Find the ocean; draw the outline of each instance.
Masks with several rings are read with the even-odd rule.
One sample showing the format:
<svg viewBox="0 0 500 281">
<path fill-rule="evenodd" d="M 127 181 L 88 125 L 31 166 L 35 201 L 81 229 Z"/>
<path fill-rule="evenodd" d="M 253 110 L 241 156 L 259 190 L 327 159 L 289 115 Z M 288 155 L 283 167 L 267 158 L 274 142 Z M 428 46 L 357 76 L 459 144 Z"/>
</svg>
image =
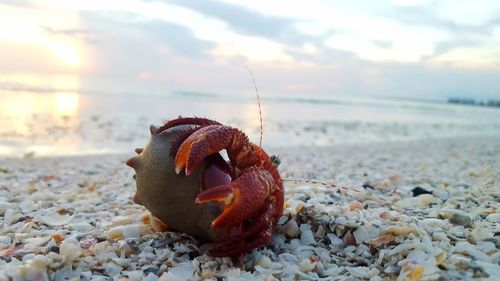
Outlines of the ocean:
<svg viewBox="0 0 500 281">
<path fill-rule="evenodd" d="M 176 92 L 164 95 L 110 94 L 84 94 L 72 92 L 49 92 L 0 90 L 0 157 L 41 157 L 119 153 L 131 153 L 135 147 L 144 146 L 149 136 L 149 124 L 161 125 L 163 121 L 181 116 L 196 116 L 214 119 L 244 131 L 253 142 L 259 142 L 260 128 L 257 100 L 253 95 L 226 95 L 190 92 Z M 385 142 L 475 136 L 500 136 L 500 109 L 425 101 L 387 98 L 305 96 L 266 96 L 262 94 L 263 147 L 332 146 L 353 143 Z"/>
</svg>

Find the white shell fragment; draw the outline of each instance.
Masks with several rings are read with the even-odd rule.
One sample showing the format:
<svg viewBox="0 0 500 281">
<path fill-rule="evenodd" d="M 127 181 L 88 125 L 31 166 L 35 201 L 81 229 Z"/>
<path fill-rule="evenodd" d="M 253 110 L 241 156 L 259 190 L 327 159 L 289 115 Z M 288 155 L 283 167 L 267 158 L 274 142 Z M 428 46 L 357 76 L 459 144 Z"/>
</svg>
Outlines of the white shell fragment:
<svg viewBox="0 0 500 281">
<path fill-rule="evenodd" d="M 301 233 L 296 221 L 294 220 L 290 220 L 285 224 L 284 228 L 286 235 L 293 238 L 298 236 Z"/>
<path fill-rule="evenodd" d="M 159 280 L 162 281 L 177 281 L 190 280 L 193 276 L 195 269 L 192 263 L 190 262 L 183 262 L 174 267 L 171 268 L 168 272 L 163 274 L 160 278 Z"/>
<path fill-rule="evenodd" d="M 500 213 L 495 213 L 493 214 L 489 214 L 486 218 L 487 221 L 495 223 L 500 223 Z"/>
<path fill-rule="evenodd" d="M 59 247 L 60 255 L 66 263 L 67 262 L 71 262 L 76 259 L 82 254 L 82 250 L 79 245 L 76 245 L 71 242 L 65 241 L 63 241 Z"/>
<path fill-rule="evenodd" d="M 374 144 L 367 146 L 282 149 L 271 153 L 279 153 L 288 163 L 279 168 L 283 178 L 323 179 L 346 189 L 309 183 L 299 184 L 285 181 L 285 208 L 270 243 L 251 251 L 241 260 L 242 266 L 228 258 L 216 258 L 206 255 L 206 244 L 183 233 L 169 231 L 152 218 L 145 208 L 132 202 L 135 187 L 132 170 L 126 168 L 123 163 L 129 156 L 112 156 L 34 159 L 0 159 L 0 167 L 8 167 L 9 173 L 0 173 L 0 280 L 120 280 L 143 281 L 210 280 L 413 280 L 496 280 L 500 274 L 498 192 L 500 188 L 500 153 L 500 142 L 481 138 L 470 140 L 436 140 L 412 143 Z M 412 190 L 418 186 L 433 193 L 413 196 Z"/>
<path fill-rule="evenodd" d="M 40 216 L 39 219 L 42 222 L 50 226 L 63 226 L 68 224 L 72 221 L 73 217 L 68 215 L 63 215 L 53 214 L 49 214 L 51 215 Z"/>
<path fill-rule="evenodd" d="M 148 231 L 148 226 L 144 225 L 134 224 L 133 225 L 129 225 L 119 226 L 113 228 L 108 231 L 107 236 L 109 239 L 118 240 L 129 238 L 138 238 L 147 233 Z"/>
</svg>

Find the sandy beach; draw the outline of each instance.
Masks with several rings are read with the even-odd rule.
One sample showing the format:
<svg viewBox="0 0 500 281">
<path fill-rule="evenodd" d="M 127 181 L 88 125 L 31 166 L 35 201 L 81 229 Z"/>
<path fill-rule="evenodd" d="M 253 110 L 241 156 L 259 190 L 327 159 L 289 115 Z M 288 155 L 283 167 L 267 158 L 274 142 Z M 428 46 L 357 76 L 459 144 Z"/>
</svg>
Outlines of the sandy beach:
<svg viewBox="0 0 500 281">
<path fill-rule="evenodd" d="M 455 138 L 369 144 L 345 144 L 333 146 L 300 146 L 274 149 L 270 154 L 279 154 L 282 160 L 280 170 L 283 178 L 318 180 L 346 187 L 341 189 L 316 184 L 286 182 L 285 211 L 270 244 L 246 254 L 243 267 L 234 267 L 228 258 L 212 258 L 203 253 L 203 243 L 181 233 L 161 231 L 147 210 L 131 201 L 135 188 L 133 170 L 123 164 L 131 154 L 48 158 L 0 158 L 0 280 L 317 280 L 495 280 L 500 271 L 499 237 L 500 233 L 500 212 L 498 208 L 500 184 L 500 137 Z"/>
</svg>

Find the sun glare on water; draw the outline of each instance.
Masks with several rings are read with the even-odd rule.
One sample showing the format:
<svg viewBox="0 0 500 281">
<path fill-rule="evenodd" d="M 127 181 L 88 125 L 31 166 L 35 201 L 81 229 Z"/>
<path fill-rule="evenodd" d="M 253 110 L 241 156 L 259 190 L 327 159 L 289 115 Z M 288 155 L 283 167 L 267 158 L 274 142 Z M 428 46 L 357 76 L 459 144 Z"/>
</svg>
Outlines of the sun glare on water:
<svg viewBox="0 0 500 281">
<path fill-rule="evenodd" d="M 77 93 L 75 92 L 60 92 L 55 94 L 55 106 L 56 114 L 62 116 L 73 116 L 77 114 L 77 112 L 79 101 L 79 97 Z"/>
</svg>

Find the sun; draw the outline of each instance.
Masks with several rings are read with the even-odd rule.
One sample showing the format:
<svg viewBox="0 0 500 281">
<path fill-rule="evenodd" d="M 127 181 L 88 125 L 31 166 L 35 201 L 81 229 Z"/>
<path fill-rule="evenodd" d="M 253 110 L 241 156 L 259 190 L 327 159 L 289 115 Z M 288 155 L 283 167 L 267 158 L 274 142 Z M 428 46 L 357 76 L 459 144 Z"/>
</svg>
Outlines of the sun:
<svg viewBox="0 0 500 281">
<path fill-rule="evenodd" d="M 61 41 L 50 41 L 47 45 L 54 55 L 64 64 L 68 66 L 73 68 L 77 68 L 81 64 L 81 60 L 79 52 L 76 47 L 69 43 Z"/>
</svg>

